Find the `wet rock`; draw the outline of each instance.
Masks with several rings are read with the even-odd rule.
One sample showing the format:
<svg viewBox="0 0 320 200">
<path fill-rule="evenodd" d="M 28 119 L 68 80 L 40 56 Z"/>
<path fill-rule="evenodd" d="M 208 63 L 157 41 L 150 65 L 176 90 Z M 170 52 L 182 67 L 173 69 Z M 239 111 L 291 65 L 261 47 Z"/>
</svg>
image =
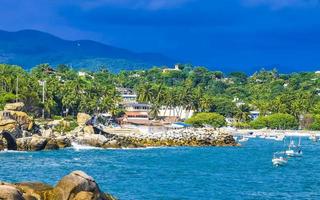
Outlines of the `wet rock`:
<svg viewBox="0 0 320 200">
<path fill-rule="evenodd" d="M 55 139 L 59 148 L 62 148 L 71 147 L 71 141 L 68 137 L 64 136 L 58 136 L 60 137 L 56 137 Z"/>
<path fill-rule="evenodd" d="M 45 147 L 49 139 L 35 135 L 34 135 L 31 137 L 18 138 L 16 141 L 17 145 L 17 149 L 21 151 L 36 151 L 43 150 Z"/>
<path fill-rule="evenodd" d="M 1 137 L 0 138 L 0 151 L 3 151 L 5 148 L 4 143 Z"/>
<path fill-rule="evenodd" d="M 43 149 L 50 150 L 55 150 L 59 149 L 59 146 L 57 140 L 54 138 L 53 138 L 49 139 L 49 140 L 45 146 L 45 148 Z"/>
</svg>

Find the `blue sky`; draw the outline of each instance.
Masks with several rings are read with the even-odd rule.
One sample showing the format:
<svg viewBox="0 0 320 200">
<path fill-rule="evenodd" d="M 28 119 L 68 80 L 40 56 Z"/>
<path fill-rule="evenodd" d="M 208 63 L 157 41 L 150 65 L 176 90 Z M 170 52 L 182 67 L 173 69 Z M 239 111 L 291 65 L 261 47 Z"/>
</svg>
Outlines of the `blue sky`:
<svg viewBox="0 0 320 200">
<path fill-rule="evenodd" d="M 320 68 L 320 7 L 319 0 L 182 0 L 79 0 L 75 1 L 69 0 L 0 0 L 0 29 L 12 31 L 24 29 L 34 29 L 48 32 L 66 39 L 90 39 L 139 52 L 159 52 L 176 59 L 225 71 L 236 70 L 252 71 L 261 67 L 271 68 L 276 67 L 282 71 L 313 70 Z"/>
</svg>

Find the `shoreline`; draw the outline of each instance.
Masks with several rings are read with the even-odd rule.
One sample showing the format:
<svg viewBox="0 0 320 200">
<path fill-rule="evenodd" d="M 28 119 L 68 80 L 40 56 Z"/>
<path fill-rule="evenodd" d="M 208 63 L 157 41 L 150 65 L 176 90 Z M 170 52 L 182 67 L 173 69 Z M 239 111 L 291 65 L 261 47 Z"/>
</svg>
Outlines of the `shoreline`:
<svg viewBox="0 0 320 200">
<path fill-rule="evenodd" d="M 299 130 L 284 130 L 266 129 L 238 129 L 228 130 L 228 128 L 223 128 L 224 130 L 229 131 L 229 134 L 234 135 L 248 135 L 251 133 L 254 135 L 259 136 L 263 135 L 264 136 L 276 136 L 280 135 L 289 136 L 295 136 L 308 137 L 312 135 L 320 136 L 320 131 Z"/>
</svg>

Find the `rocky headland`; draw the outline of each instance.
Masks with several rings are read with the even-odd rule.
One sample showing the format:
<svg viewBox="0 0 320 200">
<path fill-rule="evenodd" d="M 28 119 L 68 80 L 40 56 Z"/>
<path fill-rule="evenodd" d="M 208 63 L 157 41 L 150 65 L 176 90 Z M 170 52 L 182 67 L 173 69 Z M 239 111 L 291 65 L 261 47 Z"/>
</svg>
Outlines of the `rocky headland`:
<svg viewBox="0 0 320 200">
<path fill-rule="evenodd" d="M 7 200 L 115 200 L 116 198 L 108 194 L 101 191 L 98 185 L 92 177 L 81 171 L 75 171 L 62 178 L 54 187 L 44 183 L 38 182 L 30 182 L 12 183 L 0 182 L 0 199 Z"/>
<path fill-rule="evenodd" d="M 124 134 L 121 128 L 116 129 L 104 128 L 100 126 L 93 126 L 86 123 L 91 119 L 90 115 L 83 113 L 78 114 L 76 123 L 76 127 L 70 130 L 70 122 L 63 119 L 47 121 L 37 121 L 23 112 L 23 103 L 6 104 L 4 111 L 0 111 L 0 150 L 8 149 L 10 150 L 29 151 L 52 150 L 69 147 L 74 143 L 91 146 L 105 148 L 132 148 L 158 146 L 238 146 L 232 135 L 220 129 L 208 128 L 194 128 L 176 129 L 158 133 L 144 133 L 131 130 L 127 130 Z"/>
</svg>

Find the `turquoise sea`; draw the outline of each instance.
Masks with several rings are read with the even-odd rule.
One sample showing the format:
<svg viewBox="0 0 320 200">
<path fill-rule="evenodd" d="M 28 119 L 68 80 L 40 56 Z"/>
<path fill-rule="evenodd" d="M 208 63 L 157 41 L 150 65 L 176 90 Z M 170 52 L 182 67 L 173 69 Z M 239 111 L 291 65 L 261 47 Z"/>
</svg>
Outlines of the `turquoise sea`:
<svg viewBox="0 0 320 200">
<path fill-rule="evenodd" d="M 294 158 L 290 159 L 287 166 L 281 167 L 273 167 L 271 161 L 273 152 L 283 150 L 284 146 L 282 142 L 258 139 L 251 139 L 241 147 L 217 147 L 195 148 L 186 147 L 178 148 L 125 149 L 119 150 L 85 149 L 76 150 L 72 148 L 58 151 L 26 152 L 0 152 L 0 180 L 13 182 L 24 181 L 40 181 L 54 184 L 65 175 L 74 170 L 83 170 L 95 178 L 102 189 L 123 200 L 158 200 L 223 199 L 320 199 L 320 145 L 304 139 L 302 143 L 304 156 L 300 158 Z"/>
</svg>

